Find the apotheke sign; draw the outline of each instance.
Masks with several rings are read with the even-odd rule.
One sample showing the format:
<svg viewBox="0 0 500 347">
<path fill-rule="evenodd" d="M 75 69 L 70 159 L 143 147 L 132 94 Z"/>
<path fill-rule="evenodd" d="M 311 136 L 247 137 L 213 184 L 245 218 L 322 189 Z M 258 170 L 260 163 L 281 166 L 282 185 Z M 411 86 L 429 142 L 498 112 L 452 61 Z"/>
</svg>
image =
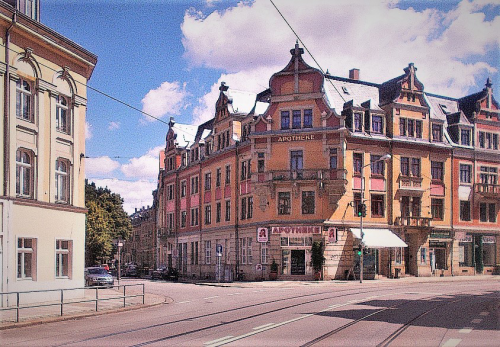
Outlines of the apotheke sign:
<svg viewBox="0 0 500 347">
<path fill-rule="evenodd" d="M 273 142 L 287 142 L 302 141 L 315 140 L 315 134 L 309 134 L 307 135 L 285 135 L 281 136 L 273 137 Z"/>
<path fill-rule="evenodd" d="M 321 227 L 319 226 L 297 226 L 295 227 L 272 227 L 272 234 L 283 234 L 287 235 L 294 234 L 321 234 Z"/>
</svg>

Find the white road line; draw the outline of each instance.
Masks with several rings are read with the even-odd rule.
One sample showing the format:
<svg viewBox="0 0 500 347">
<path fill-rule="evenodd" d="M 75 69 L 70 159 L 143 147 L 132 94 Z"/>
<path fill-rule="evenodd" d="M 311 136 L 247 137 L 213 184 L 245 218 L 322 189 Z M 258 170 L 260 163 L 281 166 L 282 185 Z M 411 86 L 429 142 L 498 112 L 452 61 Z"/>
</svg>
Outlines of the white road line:
<svg viewBox="0 0 500 347">
<path fill-rule="evenodd" d="M 482 319 L 475 319 L 471 321 L 471 323 L 476 324 L 478 324 L 482 322 Z"/>
<path fill-rule="evenodd" d="M 216 296 L 208 297 L 204 298 L 205 300 L 212 299 L 220 297 L 218 295 Z"/>
<path fill-rule="evenodd" d="M 480 316 L 488 316 L 490 312 L 484 311 L 480 313 Z"/>
<path fill-rule="evenodd" d="M 469 334 L 467 333 L 469 333 L 474 329 L 467 327 L 465 328 L 464 328 L 460 330 L 459 329 L 459 333 Z"/>
<path fill-rule="evenodd" d="M 231 336 L 226 336 L 218 339 L 203 343 L 205 344 L 203 345 L 209 345 L 218 343 L 229 339 L 233 337 L 233 336 L 229 335 Z"/>
<path fill-rule="evenodd" d="M 258 327 L 254 327 L 253 330 L 258 330 L 269 327 L 270 326 L 276 324 L 274 323 L 269 323 Z"/>
<path fill-rule="evenodd" d="M 192 301 L 181 301 L 183 302 L 178 302 L 178 304 L 190 303 Z"/>
<path fill-rule="evenodd" d="M 450 339 L 443 345 L 441 346 L 444 347 L 454 347 L 458 345 L 462 340 L 460 339 Z"/>
</svg>

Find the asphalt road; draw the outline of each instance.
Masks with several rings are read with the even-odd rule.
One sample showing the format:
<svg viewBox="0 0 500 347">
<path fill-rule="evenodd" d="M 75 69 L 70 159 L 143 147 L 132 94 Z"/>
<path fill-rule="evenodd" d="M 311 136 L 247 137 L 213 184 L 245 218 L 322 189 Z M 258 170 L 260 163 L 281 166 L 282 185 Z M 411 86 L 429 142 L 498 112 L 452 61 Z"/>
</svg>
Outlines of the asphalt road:
<svg viewBox="0 0 500 347">
<path fill-rule="evenodd" d="M 204 286 L 190 284 L 146 281 L 147 292 L 170 297 L 169 303 L 144 309 L 0 331 L 0 345 L 5 346 L 244 346 L 481 346 L 500 346 L 500 281 L 498 277 L 485 278 L 435 279 L 424 284 L 418 280 L 366 281 L 362 284 L 354 282 L 344 283 L 324 282 L 293 283 L 273 282 L 234 284 L 230 287 Z"/>
</svg>

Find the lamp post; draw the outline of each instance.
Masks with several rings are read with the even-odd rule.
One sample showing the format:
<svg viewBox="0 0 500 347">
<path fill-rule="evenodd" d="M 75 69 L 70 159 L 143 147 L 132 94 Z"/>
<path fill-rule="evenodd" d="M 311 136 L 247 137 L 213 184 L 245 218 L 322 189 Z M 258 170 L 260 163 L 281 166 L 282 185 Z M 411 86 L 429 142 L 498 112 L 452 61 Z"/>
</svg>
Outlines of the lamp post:
<svg viewBox="0 0 500 347">
<path fill-rule="evenodd" d="M 364 282 L 363 281 L 364 245 L 364 241 L 363 240 L 364 236 L 363 227 L 363 217 L 365 213 L 366 209 L 365 201 L 364 196 L 364 176 L 363 172 L 364 168 L 380 161 L 386 161 L 391 158 L 391 154 L 385 154 L 379 159 L 362 166 L 361 170 L 361 203 L 358 207 L 358 214 L 360 213 L 359 208 L 361 208 L 360 219 L 360 238 L 361 236 L 360 249 L 361 252 L 360 257 L 360 283 Z"/>
</svg>

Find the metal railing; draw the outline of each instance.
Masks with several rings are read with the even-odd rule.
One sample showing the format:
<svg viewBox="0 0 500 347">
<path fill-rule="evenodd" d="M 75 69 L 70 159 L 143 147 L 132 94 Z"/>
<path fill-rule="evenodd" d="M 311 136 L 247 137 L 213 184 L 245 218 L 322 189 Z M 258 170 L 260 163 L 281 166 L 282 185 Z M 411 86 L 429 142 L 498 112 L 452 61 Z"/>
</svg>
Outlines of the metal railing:
<svg viewBox="0 0 500 347">
<path fill-rule="evenodd" d="M 141 297 L 143 306 L 145 302 L 145 287 L 143 283 L 139 284 L 120 285 L 104 287 L 100 286 L 96 287 L 88 287 L 61 289 L 43 290 L 8 292 L 1 292 L 0 297 L 2 301 L 2 305 L 6 301 L 3 299 L 7 296 L 15 296 L 16 303 L 15 306 L 0 307 L 0 312 L 16 310 L 16 323 L 20 322 L 20 310 L 48 307 L 59 306 L 59 315 L 64 316 L 64 309 L 65 305 L 70 305 L 86 303 L 95 303 L 95 312 L 99 311 L 99 303 L 104 301 L 115 300 L 123 300 L 123 307 L 125 307 L 127 303 L 127 299 Z M 54 296 L 59 296 L 59 300 L 55 300 L 47 302 L 32 303 L 26 304 L 21 304 L 21 296 L 27 294 L 47 294 L 54 293 Z M 65 301 L 65 292 L 78 291 L 78 290 L 83 291 L 82 299 L 78 298 L 72 299 Z M 98 292 L 107 289 L 113 289 L 116 288 L 116 295 L 100 296 Z M 131 287 L 142 287 L 142 291 L 138 294 L 132 293 L 127 294 L 127 288 Z M 86 295 L 85 291 L 95 291 L 95 294 L 90 296 Z M 4 320 L 2 316 L 2 321 Z"/>
</svg>

